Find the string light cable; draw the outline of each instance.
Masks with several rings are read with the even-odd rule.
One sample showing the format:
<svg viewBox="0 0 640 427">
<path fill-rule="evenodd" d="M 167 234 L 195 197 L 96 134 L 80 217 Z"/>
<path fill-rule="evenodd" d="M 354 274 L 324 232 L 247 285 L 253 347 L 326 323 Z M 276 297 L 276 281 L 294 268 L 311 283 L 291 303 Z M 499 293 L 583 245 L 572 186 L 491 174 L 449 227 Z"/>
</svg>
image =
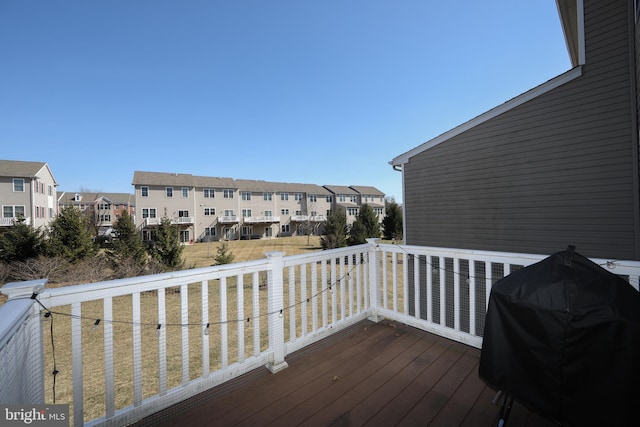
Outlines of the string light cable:
<svg viewBox="0 0 640 427">
<path fill-rule="evenodd" d="M 158 335 L 163 328 L 174 327 L 202 327 L 204 335 L 208 335 L 210 327 L 228 324 L 251 322 L 252 317 L 216 321 L 204 323 L 177 323 L 167 322 L 163 323 L 153 322 L 137 322 L 125 320 L 113 319 L 104 319 L 98 316 L 76 315 L 59 311 L 53 310 L 45 306 L 37 297 L 38 293 L 34 293 L 30 298 L 36 301 L 42 308 L 45 312 L 45 317 L 53 318 L 53 314 L 79 320 L 86 320 L 91 321 L 93 326 L 98 327 L 101 323 L 122 324 L 144 327 L 153 327 Z M 334 288 L 345 280 L 351 277 L 351 273 L 360 265 L 367 264 L 363 259 L 354 264 L 351 269 L 338 278 L 336 280 L 309 297 L 279 309 L 254 316 L 254 318 L 262 318 L 276 315 L 283 318 L 284 311 L 294 309 L 304 303 L 308 303 L 327 292 L 332 293 Z M 56 375 L 58 370 L 55 370 L 55 358 L 54 360 L 54 371 Z"/>
</svg>

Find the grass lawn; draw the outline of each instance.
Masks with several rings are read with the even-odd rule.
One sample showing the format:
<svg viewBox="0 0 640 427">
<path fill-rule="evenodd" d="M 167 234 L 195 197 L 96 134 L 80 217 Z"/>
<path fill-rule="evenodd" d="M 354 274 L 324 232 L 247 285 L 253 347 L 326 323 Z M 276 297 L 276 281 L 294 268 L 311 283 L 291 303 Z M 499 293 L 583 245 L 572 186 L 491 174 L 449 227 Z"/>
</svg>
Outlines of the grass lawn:
<svg viewBox="0 0 640 427">
<path fill-rule="evenodd" d="M 277 251 L 285 252 L 285 256 L 321 250 L 320 240 L 320 236 L 295 236 L 293 237 L 283 237 L 275 239 L 245 240 L 236 240 L 227 242 L 229 251 L 233 254 L 234 258 L 233 262 L 241 262 L 264 258 L 266 252 Z M 185 267 L 189 268 L 196 267 L 204 267 L 213 265 L 220 246 L 222 242 L 211 242 L 207 243 L 198 243 L 184 247 L 183 254 L 185 261 Z"/>
</svg>

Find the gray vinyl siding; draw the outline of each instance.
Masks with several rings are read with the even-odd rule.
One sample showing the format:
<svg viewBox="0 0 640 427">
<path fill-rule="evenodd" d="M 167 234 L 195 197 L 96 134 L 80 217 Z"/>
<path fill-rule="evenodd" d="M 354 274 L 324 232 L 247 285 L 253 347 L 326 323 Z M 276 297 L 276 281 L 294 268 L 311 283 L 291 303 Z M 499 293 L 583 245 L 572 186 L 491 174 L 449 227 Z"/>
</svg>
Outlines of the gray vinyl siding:
<svg viewBox="0 0 640 427">
<path fill-rule="evenodd" d="M 582 68 L 582 76 L 414 156 L 404 166 L 406 239 L 409 244 L 548 254 L 565 249 L 568 244 L 576 245 L 578 251 L 588 256 L 611 258 L 637 259 L 637 140 L 634 79 L 631 71 L 634 60 L 626 2 L 599 2 L 587 0 L 585 6 L 586 63 Z"/>
</svg>

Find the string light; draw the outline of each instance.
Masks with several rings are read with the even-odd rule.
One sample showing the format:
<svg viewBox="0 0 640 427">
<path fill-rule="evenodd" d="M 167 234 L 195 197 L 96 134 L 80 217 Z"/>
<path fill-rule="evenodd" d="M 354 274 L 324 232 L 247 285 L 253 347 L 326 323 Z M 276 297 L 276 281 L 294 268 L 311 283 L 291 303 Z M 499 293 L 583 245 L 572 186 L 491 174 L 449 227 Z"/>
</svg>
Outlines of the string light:
<svg viewBox="0 0 640 427">
<path fill-rule="evenodd" d="M 46 307 L 42 303 L 37 297 L 38 293 L 33 293 L 30 298 L 35 300 L 41 306 L 45 312 L 43 317 L 48 318 L 54 314 L 82 320 L 87 319 L 92 320 L 92 329 L 98 329 L 99 324 L 103 322 L 143 326 L 155 326 L 156 334 L 159 337 L 161 333 L 162 326 L 169 327 L 175 326 L 182 327 L 198 326 L 203 327 L 203 335 L 209 335 L 211 324 L 226 324 L 242 322 L 246 321 L 247 323 L 251 323 L 251 317 L 244 319 L 230 320 L 204 324 L 198 323 L 189 323 L 185 324 L 171 323 L 159 323 L 137 322 L 113 319 L 102 319 L 94 317 L 73 315 L 68 313 L 53 311 Z M 332 295 L 334 292 L 331 281 L 328 281 L 328 286 L 310 297 L 286 307 L 277 310 L 273 312 L 268 312 L 259 316 L 260 317 L 270 316 L 277 313 L 280 319 L 283 317 L 285 309 L 293 309 L 297 306 L 305 302 L 310 303 L 311 299 L 315 299 L 324 292 L 329 291 Z M 343 279 L 350 277 L 349 272 L 365 262 L 362 261 L 355 264 L 351 270 L 335 281 L 338 283 Z"/>
</svg>

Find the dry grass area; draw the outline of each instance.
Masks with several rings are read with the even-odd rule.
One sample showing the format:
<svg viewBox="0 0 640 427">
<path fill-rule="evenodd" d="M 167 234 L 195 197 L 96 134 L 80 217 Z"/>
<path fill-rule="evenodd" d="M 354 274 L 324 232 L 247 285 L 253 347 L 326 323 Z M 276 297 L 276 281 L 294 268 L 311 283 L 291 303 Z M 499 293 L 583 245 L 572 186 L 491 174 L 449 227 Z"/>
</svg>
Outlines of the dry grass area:
<svg viewBox="0 0 640 427">
<path fill-rule="evenodd" d="M 285 237 L 274 239 L 248 240 L 236 240 L 227 242 L 230 251 L 234 256 L 234 262 L 241 262 L 264 258 L 266 252 L 277 251 L 285 252 L 285 256 L 321 250 L 320 240 L 320 236 L 295 236 L 293 237 Z M 202 267 L 214 265 L 214 259 L 222 242 L 210 242 L 208 243 L 197 243 L 184 248 L 183 255 L 186 267 Z"/>
</svg>

